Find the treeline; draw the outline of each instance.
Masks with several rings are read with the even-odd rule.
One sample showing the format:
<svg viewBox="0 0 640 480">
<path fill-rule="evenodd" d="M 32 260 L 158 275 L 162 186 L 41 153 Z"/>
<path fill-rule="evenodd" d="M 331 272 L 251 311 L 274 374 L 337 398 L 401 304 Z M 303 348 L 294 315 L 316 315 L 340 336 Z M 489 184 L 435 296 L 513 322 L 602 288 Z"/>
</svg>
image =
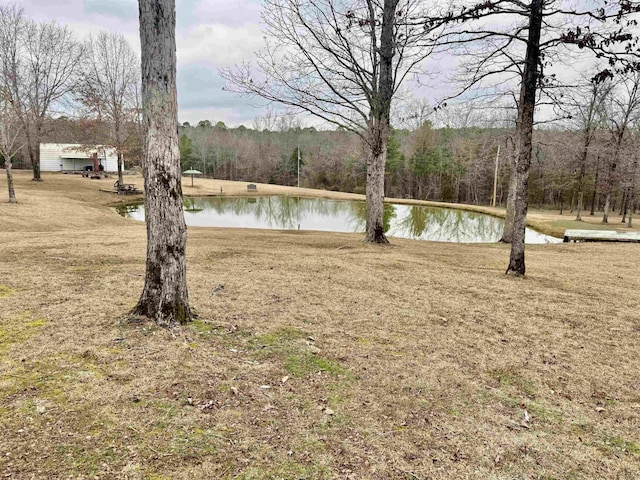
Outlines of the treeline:
<svg viewBox="0 0 640 480">
<path fill-rule="evenodd" d="M 221 121 L 214 125 L 206 121 L 196 126 L 184 124 L 180 128 L 180 146 L 183 169 L 196 168 L 207 176 L 220 179 L 298 185 L 298 148 L 300 159 L 300 185 L 305 187 L 364 193 L 366 175 L 364 154 L 359 137 L 346 131 L 319 131 L 313 128 L 290 127 L 282 131 L 259 130 L 243 127 L 227 128 Z M 435 128 L 427 121 L 417 130 L 397 129 L 393 131 L 387 152 L 385 196 L 477 204 L 492 204 L 496 158 L 498 162 L 496 204 L 505 205 L 514 154 L 513 130 L 494 128 Z M 572 209 L 576 208 L 583 140 L 582 132 L 575 130 L 540 130 L 534 133 L 534 152 L 529 187 L 530 204 L 537 207 Z M 610 131 L 601 129 L 596 131 L 589 149 L 583 182 L 585 206 L 595 211 L 603 209 L 608 183 L 613 140 Z M 637 132 L 630 130 L 626 137 L 613 180 L 612 207 L 621 203 L 635 179 Z"/>
<path fill-rule="evenodd" d="M 196 127 L 184 122 L 179 129 L 182 170 L 197 169 L 210 178 L 296 186 L 298 179 L 298 148 L 300 155 L 300 186 L 305 187 L 359 193 L 364 193 L 366 180 L 365 157 L 360 138 L 349 132 L 338 130 L 330 131 L 294 126 L 274 131 L 243 127 L 229 128 L 222 122 L 201 121 Z M 463 128 L 435 128 L 427 121 L 417 130 L 395 129 L 389 142 L 385 183 L 385 196 L 484 205 L 492 203 L 496 157 L 498 162 L 496 203 L 503 206 L 506 202 L 514 152 L 512 129 L 467 127 Z M 529 202 L 535 207 L 571 210 L 576 209 L 583 139 L 582 133 L 576 130 L 542 129 L 534 133 L 534 152 L 529 185 Z M 584 210 L 596 212 L 603 209 L 609 179 L 610 162 L 614 149 L 611 132 L 600 128 L 594 135 L 585 166 L 584 187 Z M 47 120 L 43 142 L 92 144 L 106 127 L 93 118 L 73 119 L 62 117 Z M 639 132 L 631 128 L 625 138 L 613 178 L 612 208 L 619 208 L 635 183 Z M 125 158 L 127 169 L 139 165 L 141 147 L 132 143 Z M 24 150 L 14 161 L 16 167 L 31 168 L 28 155 Z"/>
</svg>

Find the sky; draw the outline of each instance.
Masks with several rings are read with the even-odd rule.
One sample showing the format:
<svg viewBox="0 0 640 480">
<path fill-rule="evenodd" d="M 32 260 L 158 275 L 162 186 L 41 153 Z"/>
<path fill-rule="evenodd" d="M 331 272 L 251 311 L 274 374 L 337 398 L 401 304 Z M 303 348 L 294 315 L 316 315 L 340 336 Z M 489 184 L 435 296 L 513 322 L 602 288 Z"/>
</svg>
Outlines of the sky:
<svg viewBox="0 0 640 480">
<path fill-rule="evenodd" d="M 264 101 L 240 97 L 232 93 L 223 91 L 224 81 L 219 74 L 219 69 L 252 60 L 255 52 L 263 47 L 264 41 L 261 25 L 261 0 L 176 0 L 177 16 L 176 38 L 177 42 L 177 77 L 179 112 L 179 121 L 195 124 L 200 120 L 223 121 L 229 126 L 244 125 L 251 128 L 254 118 L 265 111 Z M 139 54 L 140 48 L 137 0 L 15 0 L 23 7 L 27 16 L 35 20 L 46 22 L 53 20 L 70 28 L 81 40 L 101 30 L 109 30 L 123 34 Z M 441 72 L 433 77 L 431 86 L 420 88 L 412 94 L 413 98 L 429 97 L 431 105 L 456 90 L 451 82 L 443 81 L 454 70 L 455 60 L 449 55 L 434 59 L 435 71 Z M 575 58 L 568 65 L 572 71 L 587 70 L 579 59 Z M 321 123 L 305 116 L 302 124 L 323 127 Z M 566 65 L 559 70 L 568 70 Z"/>
<path fill-rule="evenodd" d="M 224 83 L 217 70 L 252 58 L 253 52 L 261 48 L 264 42 L 260 27 L 260 16 L 261 6 L 259 0 L 177 0 L 177 25 L 176 30 L 177 52 L 177 76 L 179 111 L 179 122 L 196 123 L 200 120 L 222 121 L 231 126 L 243 125 L 250 127 L 255 116 L 261 112 L 261 101 L 241 98 L 231 93 L 222 91 Z M 70 28 L 79 38 L 83 39 L 102 30 L 109 30 L 123 34 L 139 54 L 140 48 L 137 0 L 18 0 L 27 17 L 40 21 L 55 21 Z"/>
</svg>

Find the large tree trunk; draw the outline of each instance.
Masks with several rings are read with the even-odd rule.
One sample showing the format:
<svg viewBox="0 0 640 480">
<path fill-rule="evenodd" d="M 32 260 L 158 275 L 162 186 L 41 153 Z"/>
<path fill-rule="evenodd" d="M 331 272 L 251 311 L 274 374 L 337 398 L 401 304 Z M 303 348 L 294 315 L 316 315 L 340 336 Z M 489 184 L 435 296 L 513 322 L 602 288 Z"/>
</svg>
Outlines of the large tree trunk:
<svg viewBox="0 0 640 480">
<path fill-rule="evenodd" d="M 33 175 L 33 181 L 42 181 L 41 177 L 40 164 L 40 135 L 36 135 L 32 143 L 32 137 L 27 134 L 27 148 L 30 159 L 32 165 Z"/>
<path fill-rule="evenodd" d="M 389 243 L 384 231 L 384 177 L 387 148 L 387 143 L 382 131 L 376 131 L 375 126 L 370 133 L 372 138 L 368 154 L 366 167 L 367 171 L 366 194 L 366 241 L 373 243 Z"/>
<path fill-rule="evenodd" d="M 5 159 L 5 165 L 7 180 L 8 187 L 9 203 L 16 203 L 17 201 L 14 188 L 14 184 L 12 172 L 12 164 L 11 159 Z"/>
<path fill-rule="evenodd" d="M 143 120 L 146 135 L 145 139 L 143 164 L 147 234 L 147 258 L 144 290 L 133 313 L 154 319 L 160 326 L 171 326 L 186 322 L 191 318 L 186 280 L 185 248 L 186 244 L 186 226 L 184 221 L 177 128 L 175 17 L 175 0 L 139 0 L 142 67 L 142 86 Z"/>
<path fill-rule="evenodd" d="M 538 74 L 537 69 L 540 51 L 540 39 L 542 20 L 542 12 L 543 0 L 532 0 L 529 24 L 529 34 L 522 82 L 520 94 L 519 111 L 516 131 L 518 132 L 518 158 L 516 165 L 517 186 L 514 207 L 514 226 L 509 265 L 506 272 L 522 277 L 525 273 L 525 240 L 526 218 L 528 207 L 528 187 L 532 150 L 532 143 L 533 125 L 536 97 L 537 80 Z"/>
<path fill-rule="evenodd" d="M 383 214 L 384 210 L 384 179 L 388 140 L 390 135 L 390 115 L 391 103 L 394 92 L 394 78 L 393 59 L 395 52 L 394 28 L 396 11 L 398 0 L 384 0 L 383 13 L 379 47 L 380 63 L 378 81 L 379 89 L 377 99 L 372 106 L 370 114 L 368 129 L 368 142 L 369 150 L 367 159 L 366 209 L 367 214 L 366 225 L 366 241 L 374 243 L 388 243 L 384 230 Z M 377 20 L 371 17 L 372 23 Z"/>
</svg>

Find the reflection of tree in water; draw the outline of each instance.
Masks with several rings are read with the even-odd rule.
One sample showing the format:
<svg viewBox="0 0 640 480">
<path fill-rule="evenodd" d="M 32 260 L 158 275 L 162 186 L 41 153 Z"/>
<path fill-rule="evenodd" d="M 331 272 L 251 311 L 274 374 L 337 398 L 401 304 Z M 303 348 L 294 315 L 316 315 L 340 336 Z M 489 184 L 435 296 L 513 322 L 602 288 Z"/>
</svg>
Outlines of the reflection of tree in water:
<svg viewBox="0 0 640 480">
<path fill-rule="evenodd" d="M 336 230 L 362 232 L 366 222 L 366 207 L 363 201 L 338 201 L 322 199 L 281 196 L 282 197 L 268 196 L 266 197 L 232 198 L 222 198 L 216 197 L 193 199 L 192 208 L 196 206 L 204 211 L 211 210 L 218 214 L 248 215 L 253 217 L 258 224 L 267 228 L 288 229 L 296 229 L 298 224 L 308 224 L 322 217 L 332 219 Z M 490 216 L 474 214 L 469 212 L 431 207 L 384 204 L 384 226 L 385 232 L 398 237 L 446 241 L 470 242 L 477 241 L 489 242 L 498 240 L 502 224 L 500 220 Z M 342 222 L 334 222 L 342 218 Z"/>
<path fill-rule="evenodd" d="M 194 213 L 199 212 L 200 212 L 204 209 L 198 207 L 197 203 L 197 199 L 193 197 L 184 197 L 183 202 L 183 206 L 185 211 Z"/>
<path fill-rule="evenodd" d="M 400 237 L 438 241 L 459 242 L 495 242 L 499 238 L 502 228 L 502 220 L 491 216 L 458 210 L 432 207 L 416 206 L 405 206 L 397 205 L 398 209 L 406 210 L 406 214 L 397 221 L 391 234 Z"/>
<path fill-rule="evenodd" d="M 300 225 L 305 229 L 350 232 L 363 232 L 365 228 L 366 211 L 364 201 L 341 201 L 313 198 L 265 196 L 261 197 L 189 197 L 184 200 L 185 211 L 192 213 L 199 219 L 199 225 L 252 227 L 256 228 L 295 229 Z M 459 210 L 421 206 L 384 204 L 384 229 L 388 235 L 398 237 L 448 242 L 495 242 L 500 237 L 503 223 L 501 219 L 487 215 Z M 119 214 L 143 220 L 142 209 L 139 205 L 122 205 L 115 208 Z"/>
<path fill-rule="evenodd" d="M 310 216 L 339 217 L 349 213 L 351 207 L 349 202 L 320 199 L 283 196 L 268 196 L 264 197 L 232 198 L 213 197 L 193 199 L 203 211 L 212 211 L 219 215 L 228 214 L 233 214 L 237 216 L 246 215 L 254 216 L 255 220 L 266 227 L 281 229 L 295 229 L 303 217 Z"/>
<path fill-rule="evenodd" d="M 123 204 L 114 207 L 117 213 L 122 216 L 124 217 L 128 217 L 133 213 L 137 212 L 139 210 L 140 206 L 139 204 L 131 204 L 129 205 Z"/>
</svg>

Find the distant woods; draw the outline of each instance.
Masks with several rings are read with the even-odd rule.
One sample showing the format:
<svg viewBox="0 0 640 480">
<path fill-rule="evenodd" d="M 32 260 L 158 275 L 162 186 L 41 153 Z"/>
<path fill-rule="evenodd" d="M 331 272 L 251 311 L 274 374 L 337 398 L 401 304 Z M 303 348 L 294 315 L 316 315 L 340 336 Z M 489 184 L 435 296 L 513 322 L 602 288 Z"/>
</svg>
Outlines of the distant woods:
<svg viewBox="0 0 640 480">
<path fill-rule="evenodd" d="M 284 125 L 258 128 L 228 128 L 220 122 L 203 121 L 197 125 L 183 124 L 179 129 L 183 169 L 196 168 L 207 176 L 219 179 L 297 185 L 297 148 L 300 147 L 300 182 L 305 187 L 361 193 L 365 191 L 365 155 L 359 137 L 346 131 L 320 131 L 295 125 Z M 491 204 L 496 157 L 500 146 L 497 192 L 497 203 L 504 206 L 508 192 L 513 146 L 513 129 L 466 126 L 436 128 L 426 120 L 418 129 L 393 129 L 389 144 L 385 173 L 385 196 L 486 205 Z M 590 119 L 590 138 L 585 155 L 584 128 L 579 112 L 561 128 L 534 131 L 529 197 L 531 206 L 576 211 L 581 196 L 584 212 L 603 210 L 610 184 L 612 191 L 612 208 L 620 208 L 624 196 L 630 197 L 628 190 L 636 185 L 638 145 L 640 130 L 637 124 L 625 132 L 616 173 L 610 182 L 609 172 L 618 138 L 606 120 L 607 116 L 602 109 L 597 120 Z"/>
</svg>

